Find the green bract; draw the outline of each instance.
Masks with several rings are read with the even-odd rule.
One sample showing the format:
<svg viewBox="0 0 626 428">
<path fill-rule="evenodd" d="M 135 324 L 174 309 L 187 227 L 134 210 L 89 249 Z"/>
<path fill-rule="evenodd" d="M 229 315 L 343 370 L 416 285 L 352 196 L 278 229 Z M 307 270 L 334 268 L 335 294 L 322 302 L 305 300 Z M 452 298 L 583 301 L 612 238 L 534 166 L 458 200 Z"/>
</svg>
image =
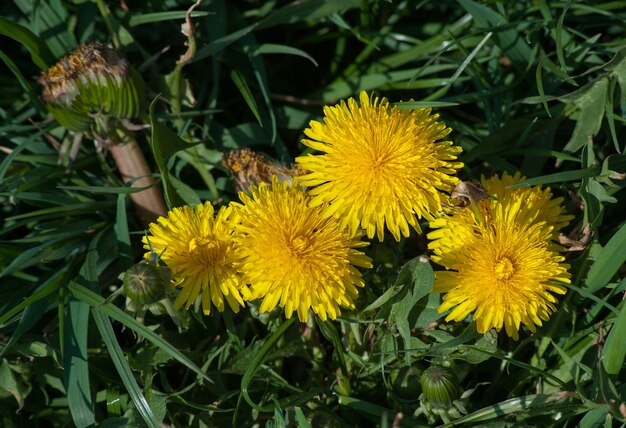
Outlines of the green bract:
<svg viewBox="0 0 626 428">
<path fill-rule="evenodd" d="M 167 280 L 162 271 L 162 268 L 153 262 L 148 260 L 144 260 L 134 265 L 125 272 L 123 282 L 123 290 L 125 295 L 136 305 L 146 305 L 154 303 L 162 299 L 166 296 L 167 288 Z"/>
</svg>

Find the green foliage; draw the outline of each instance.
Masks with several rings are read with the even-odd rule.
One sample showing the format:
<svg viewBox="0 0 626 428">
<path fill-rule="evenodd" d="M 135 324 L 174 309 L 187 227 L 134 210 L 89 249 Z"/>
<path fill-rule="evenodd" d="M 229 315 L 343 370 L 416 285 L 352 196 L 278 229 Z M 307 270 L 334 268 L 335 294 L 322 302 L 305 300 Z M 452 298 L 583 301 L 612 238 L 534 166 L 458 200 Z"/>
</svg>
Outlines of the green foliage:
<svg viewBox="0 0 626 428">
<path fill-rule="evenodd" d="M 458 377 L 464 414 L 453 424 L 618 426 L 626 421 L 625 347 L 626 239 L 625 207 L 626 135 L 626 9 L 620 2 L 472 1 L 447 2 L 427 1 L 205 1 L 190 12 L 191 1 L 115 2 L 72 0 L 11 0 L 0 6 L 0 107 L 0 426 L 51 426 L 209 426 L 430 426 L 418 401 L 398 396 L 397 373 L 411 366 L 414 377 L 433 364 L 448 365 Z M 399 244 L 375 242 L 366 251 L 375 260 L 354 310 L 335 321 L 299 324 L 280 313 L 260 314 L 256 305 L 207 317 L 197 312 L 134 312 L 112 292 L 123 285 L 119 275 L 142 258 L 143 225 L 128 207 L 127 195 L 137 191 L 121 181 L 110 158 L 51 119 L 39 98 L 38 73 L 85 41 L 97 41 L 118 48 L 145 82 L 150 115 L 133 119 L 135 125 L 151 125 L 135 136 L 159 176 L 169 208 L 209 199 L 217 205 L 238 198 L 220 156 L 232 148 L 252 147 L 290 164 L 305 148 L 299 142 L 309 121 L 322 117 L 322 107 L 368 89 L 408 108 L 433 106 L 452 130 L 451 139 L 463 147 L 464 181 L 503 171 L 521 171 L 528 179 L 519 186 L 543 184 L 565 199 L 569 212 L 576 216 L 568 232 L 586 248 L 567 253 L 573 284 L 551 319 L 534 334 L 522 330 L 519 343 L 493 331 L 481 336 L 472 323 L 447 323 L 437 310 L 441 295 L 431 294 L 433 275 L 423 236 L 413 235 Z M 129 106 L 140 104 L 140 94 L 132 92 Z M 585 238 L 580 230 L 587 223 L 591 229 Z"/>
</svg>

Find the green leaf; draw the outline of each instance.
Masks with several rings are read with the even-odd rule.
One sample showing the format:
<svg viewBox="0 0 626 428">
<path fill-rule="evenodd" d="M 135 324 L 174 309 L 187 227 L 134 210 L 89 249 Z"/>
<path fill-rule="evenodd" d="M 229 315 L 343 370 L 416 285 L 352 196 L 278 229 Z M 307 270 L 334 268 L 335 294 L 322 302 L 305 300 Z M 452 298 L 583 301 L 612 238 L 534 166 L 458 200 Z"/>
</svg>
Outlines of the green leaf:
<svg viewBox="0 0 626 428">
<path fill-rule="evenodd" d="M 42 70 L 48 69 L 55 61 L 54 56 L 46 44 L 36 35 L 27 28 L 13 22 L 4 17 L 0 16 L 0 33 L 9 37 L 24 45 L 29 52 L 34 63 Z"/>
<path fill-rule="evenodd" d="M 17 412 L 19 413 L 22 408 L 24 404 L 24 392 L 18 383 L 9 364 L 7 360 L 3 358 L 0 362 L 0 388 L 11 394 L 16 399 L 18 406 Z"/>
<path fill-rule="evenodd" d="M 79 428 L 91 426 L 95 423 L 94 405 L 89 376 L 89 365 L 87 351 L 87 344 L 89 320 L 89 305 L 71 296 L 66 306 L 66 313 L 63 321 L 62 352 L 64 371 L 64 384 L 67 392 L 68 404 L 74 423 Z M 80 278 L 89 288 L 97 289 L 98 274 L 97 270 L 98 256 L 97 247 L 99 240 L 96 236 L 91 242 L 86 258 L 80 270 Z"/>
<path fill-rule="evenodd" d="M 409 110 L 423 108 L 440 108 L 451 107 L 459 105 L 459 103 L 452 102 L 432 101 L 404 101 L 392 104 L 397 106 L 403 110 Z"/>
<path fill-rule="evenodd" d="M 434 275 L 428 261 L 420 257 L 411 260 L 402 267 L 392 288 L 394 292 L 393 298 L 386 302 L 377 318 L 387 319 L 390 326 L 395 326 L 403 340 L 405 348 L 409 349 L 411 346 L 411 328 L 415 323 L 415 319 L 419 316 L 426 306 L 426 302 L 418 306 L 419 301 L 430 293 L 432 289 L 434 281 Z M 410 364 L 410 352 L 405 353 L 406 365 Z"/>
<path fill-rule="evenodd" d="M 1 316 L 0 317 L 0 327 L 10 319 L 29 306 L 34 304 L 38 301 L 44 299 L 63 285 L 67 280 L 66 273 L 67 275 L 67 267 L 58 271 L 36 289 L 29 297 L 12 308 Z"/>
<path fill-rule="evenodd" d="M 626 305 L 622 304 L 622 308 L 611 329 L 608 336 L 602 352 L 604 368 L 608 374 L 617 376 L 624 365 L 624 360 L 626 356 L 626 346 L 624 346 L 624 339 L 626 336 Z"/>
<path fill-rule="evenodd" d="M 339 405 L 348 407 L 366 415 L 369 415 L 375 417 L 368 419 L 376 423 L 370 424 L 383 427 L 385 423 L 389 424 L 393 423 L 393 420 L 396 413 L 393 409 L 387 408 L 380 405 L 359 399 L 342 395 L 338 395 L 338 401 Z M 402 427 L 427 427 L 433 425 L 420 424 L 415 419 L 406 414 L 402 420 Z"/>
<path fill-rule="evenodd" d="M 151 23 L 181 19 L 185 19 L 188 12 L 186 11 L 170 11 L 168 12 L 160 12 L 132 15 L 131 16 L 128 22 L 129 26 L 133 27 L 146 24 Z M 202 11 L 193 11 L 189 14 L 191 18 L 203 17 L 213 13 L 210 12 Z"/>
<path fill-rule="evenodd" d="M 117 242 L 118 250 L 120 254 L 121 270 L 126 270 L 133 265 L 133 257 L 129 232 L 127 217 L 127 213 L 125 201 L 125 195 L 119 193 L 117 200 L 117 205 L 116 222 L 114 226 Z"/>
<path fill-rule="evenodd" d="M 580 421 L 577 426 L 577 428 L 597 428 L 601 426 L 611 411 L 610 406 L 607 405 L 589 410 Z"/>
<path fill-rule="evenodd" d="M 258 121 L 259 125 L 263 126 L 256 102 L 253 95 L 247 82 L 243 76 L 238 70 L 232 68 L 231 73 L 231 78 L 242 95 L 245 101 L 252 112 Z"/>
<path fill-rule="evenodd" d="M 498 336 L 496 332 L 492 329 L 477 340 L 473 346 L 460 345 L 456 347 L 456 351 L 453 358 L 466 361 L 471 364 L 475 365 L 483 362 L 491 358 L 490 353 L 495 353 L 497 350 Z"/>
<path fill-rule="evenodd" d="M 145 326 L 115 306 L 106 302 L 104 298 L 94 293 L 86 288 L 75 282 L 69 282 L 68 289 L 75 298 L 79 299 L 98 311 L 121 323 L 155 345 L 176 360 L 193 371 L 200 377 L 211 383 L 213 381 L 202 370 L 184 355 L 174 346 Z"/>
<path fill-rule="evenodd" d="M 278 44 L 268 44 L 261 44 L 256 46 L 253 53 L 255 54 L 278 54 L 293 55 L 302 57 L 308 59 L 314 66 L 318 66 L 317 62 L 307 53 L 299 49 L 290 46 Z"/>
<path fill-rule="evenodd" d="M 302 407 L 296 407 L 294 408 L 295 416 L 295 420 L 297 423 L 298 428 L 312 428 L 311 424 L 309 422 L 306 418 L 301 408 Z"/>
<path fill-rule="evenodd" d="M 181 196 L 172 182 L 167 163 L 168 159 L 175 153 L 180 150 L 184 150 L 193 146 L 193 143 L 187 143 L 167 127 L 154 119 L 153 110 L 158 97 L 152 101 L 149 111 L 151 128 L 151 136 L 150 143 L 152 151 L 163 181 L 164 189 L 164 196 L 169 209 L 187 204 L 185 198 Z"/>
<path fill-rule="evenodd" d="M 598 168 L 591 168 L 560 172 L 532 178 L 510 185 L 509 188 L 515 188 L 556 183 L 560 183 L 570 181 L 575 181 L 587 178 L 596 177 L 601 172 L 601 168 L 597 167 Z"/>
<path fill-rule="evenodd" d="M 35 301 L 28 305 L 25 309 L 15 330 L 0 352 L 0 357 L 4 355 L 13 345 L 39 321 L 46 312 L 49 302 L 46 297 Z"/>
<path fill-rule="evenodd" d="M 496 45 L 498 45 L 504 54 L 508 56 L 517 67 L 524 69 L 532 62 L 531 59 L 532 52 L 523 35 L 514 28 L 512 28 L 504 17 L 498 13 L 487 7 L 479 4 L 471 0 L 458 0 L 460 5 L 472 16 L 480 31 L 490 31 L 494 32 L 493 39 Z"/>
<path fill-rule="evenodd" d="M 6 54 L 0 49 L 0 57 L 13 73 L 18 80 L 24 92 L 29 99 L 31 103 L 37 110 L 40 114 L 44 114 L 46 110 L 43 104 L 38 96 L 38 91 L 36 91 L 31 81 L 24 76 L 20 70 L 11 57 Z M 19 147 L 25 146 L 25 144 L 21 144 Z"/>
<path fill-rule="evenodd" d="M 261 366 L 279 339 L 283 336 L 286 331 L 294 322 L 296 318 L 292 317 L 281 324 L 271 335 L 265 342 L 253 359 L 241 380 L 241 394 L 251 407 L 261 412 L 270 412 L 274 410 L 274 405 L 261 407 L 251 399 L 248 392 L 249 387 L 256 372 Z"/>
<path fill-rule="evenodd" d="M 263 20 L 258 25 L 258 29 L 264 29 L 283 24 L 292 24 L 298 22 L 313 20 L 319 20 L 336 13 L 354 8 L 360 6 L 360 0 L 345 0 L 341 1 L 331 0 L 301 0 L 292 3 L 276 11 Z"/>
<path fill-rule="evenodd" d="M 609 71 L 609 76 L 617 81 L 619 85 L 620 89 L 620 102 L 622 103 L 626 102 L 626 48 L 621 48 L 615 55 L 607 65 L 607 71 Z"/>
<path fill-rule="evenodd" d="M 549 395 L 540 394 L 517 397 L 488 406 L 470 414 L 455 420 L 453 425 L 451 422 L 440 427 L 445 428 L 456 426 L 457 424 L 470 423 L 476 424 L 494 419 L 501 419 L 507 415 L 514 414 L 520 414 L 528 416 L 528 417 L 544 413 L 554 414 L 558 412 L 573 411 L 580 409 L 585 409 L 584 405 L 580 402 L 576 393 L 568 392 L 560 392 Z"/>
<path fill-rule="evenodd" d="M 133 375 L 127 360 L 118 342 L 110 320 L 107 316 L 93 309 L 91 310 L 97 327 L 106 346 L 109 354 L 125 387 L 143 420 L 151 428 L 159 428 L 160 425 L 151 409 Z"/>
<path fill-rule="evenodd" d="M 337 331 L 335 327 L 331 321 L 322 321 L 317 316 L 315 319 L 317 324 L 320 328 L 320 331 L 324 337 L 332 343 L 333 354 L 336 355 L 341 369 L 344 375 L 348 375 L 348 371 L 345 358 L 344 347 Z"/>
<path fill-rule="evenodd" d="M 613 277 L 626 260 L 626 224 L 623 224 L 619 230 L 615 233 L 606 245 L 601 250 L 596 253 L 594 262 L 589 271 L 585 282 L 587 291 L 594 293 L 604 287 Z"/>
<path fill-rule="evenodd" d="M 251 72 L 255 77 L 258 85 L 259 90 L 265 105 L 259 116 L 263 127 L 270 133 L 271 143 L 280 158 L 285 159 L 289 158 L 289 152 L 285 145 L 278 134 L 277 127 L 277 122 L 270 94 L 269 85 L 265 68 L 265 64 L 260 56 L 254 54 L 257 44 L 252 35 L 248 35 L 242 39 L 241 44 L 249 59 Z"/>
<path fill-rule="evenodd" d="M 63 333 L 63 348 L 64 383 L 67 394 L 68 404 L 74 424 L 79 428 L 88 427 L 95 424 L 94 406 L 89 377 L 89 366 L 87 352 L 87 344 L 89 317 L 89 306 L 83 302 L 74 298 L 70 298 L 66 307 L 66 315 L 62 326 L 66 329 Z"/>
<path fill-rule="evenodd" d="M 265 29 L 278 25 L 288 23 L 293 23 L 313 19 L 319 19 L 325 16 L 328 16 L 339 11 L 353 8 L 359 6 L 359 0 L 346 0 L 339 2 L 332 0 L 301 0 L 288 5 L 272 13 L 266 18 L 259 22 L 236 31 L 220 38 L 197 50 L 192 60 L 193 63 L 212 55 L 222 50 L 257 29 Z"/>
<path fill-rule="evenodd" d="M 607 191 L 598 181 L 594 179 L 590 179 L 587 183 L 587 192 L 591 195 L 595 197 L 599 202 L 616 203 L 617 199 L 609 195 Z"/>
<path fill-rule="evenodd" d="M 576 152 L 589 142 L 599 131 L 604 114 L 608 85 L 608 78 L 603 78 L 585 86 L 577 91 L 561 98 L 561 100 L 566 102 L 569 106 L 578 116 L 573 134 L 563 150 L 565 151 Z"/>
<path fill-rule="evenodd" d="M 30 27 L 36 31 L 40 36 L 45 39 L 46 46 L 51 50 L 56 57 L 61 57 L 78 45 L 73 33 L 70 30 L 70 23 L 68 10 L 61 0 L 34 1 L 32 0 L 16 0 L 15 3 L 30 20 Z"/>
<path fill-rule="evenodd" d="M 197 193 L 189 186 L 175 177 L 173 176 L 169 176 L 170 183 L 172 187 L 183 201 L 186 205 L 194 206 L 202 203 Z"/>
</svg>

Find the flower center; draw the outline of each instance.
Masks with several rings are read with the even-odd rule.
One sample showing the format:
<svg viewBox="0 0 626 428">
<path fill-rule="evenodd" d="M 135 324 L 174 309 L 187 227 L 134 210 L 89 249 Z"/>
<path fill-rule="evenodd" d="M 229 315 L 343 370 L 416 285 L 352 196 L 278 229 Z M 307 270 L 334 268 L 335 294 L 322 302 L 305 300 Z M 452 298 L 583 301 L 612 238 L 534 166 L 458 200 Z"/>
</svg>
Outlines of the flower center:
<svg viewBox="0 0 626 428">
<path fill-rule="evenodd" d="M 198 237 L 191 240 L 188 245 L 188 249 L 190 256 L 196 259 L 213 260 L 215 256 L 218 251 L 218 245 L 209 237 Z"/>
<path fill-rule="evenodd" d="M 303 255 L 307 250 L 310 246 L 310 242 L 308 238 L 304 236 L 298 236 L 291 240 L 289 247 L 293 256 L 298 257 Z"/>
<path fill-rule="evenodd" d="M 511 260 L 507 257 L 502 257 L 496 264 L 494 271 L 495 275 L 498 280 L 508 280 L 512 277 L 515 272 L 515 268 Z"/>
</svg>

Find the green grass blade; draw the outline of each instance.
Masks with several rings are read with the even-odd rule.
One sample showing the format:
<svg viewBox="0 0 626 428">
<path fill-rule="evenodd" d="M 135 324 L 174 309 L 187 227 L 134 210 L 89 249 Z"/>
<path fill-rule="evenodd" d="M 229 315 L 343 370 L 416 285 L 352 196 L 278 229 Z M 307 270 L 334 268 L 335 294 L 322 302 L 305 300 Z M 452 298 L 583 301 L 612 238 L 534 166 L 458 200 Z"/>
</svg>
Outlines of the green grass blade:
<svg viewBox="0 0 626 428">
<path fill-rule="evenodd" d="M 181 19 L 185 19 L 187 11 L 171 11 L 167 12 L 160 12 L 132 15 L 127 23 L 131 27 L 139 26 L 144 24 Z M 189 17 L 194 18 L 203 17 L 212 13 L 204 11 L 192 11 Z"/>
<path fill-rule="evenodd" d="M 613 236 L 606 245 L 606 246 L 599 251 L 592 266 L 589 271 L 585 282 L 587 290 L 593 293 L 599 290 L 607 284 L 626 260 L 626 224 L 624 224 Z"/>
<path fill-rule="evenodd" d="M 0 33 L 13 39 L 25 46 L 29 52 L 33 61 L 40 69 L 44 70 L 46 69 L 55 62 L 55 57 L 45 43 L 29 29 L 13 22 L 4 17 L 0 16 Z"/>
<path fill-rule="evenodd" d="M 24 309 L 47 296 L 55 291 L 67 281 L 66 274 L 68 269 L 67 267 L 60 270 L 37 288 L 33 294 L 10 310 L 0 316 L 0 328 L 9 320 Z"/>
<path fill-rule="evenodd" d="M 265 44 L 261 44 L 257 46 L 254 52 L 256 54 L 281 54 L 299 56 L 309 60 L 313 65 L 317 67 L 318 63 L 307 53 L 299 49 L 290 46 L 278 44 L 272 44 L 269 43 Z"/>
<path fill-rule="evenodd" d="M 94 406 L 89 376 L 89 366 L 87 354 L 87 344 L 89 317 L 89 305 L 74 298 L 70 298 L 66 307 L 67 311 L 64 322 L 63 343 L 63 359 L 65 387 L 69 407 L 75 426 L 79 428 L 89 427 L 95 424 Z"/>
<path fill-rule="evenodd" d="M 610 375 L 618 375 L 624 365 L 624 360 L 626 356 L 626 346 L 624 346 L 624 338 L 626 338 L 626 304 L 622 304 L 622 308 L 609 333 L 602 352 L 603 360 L 603 364 L 607 373 Z"/>
<path fill-rule="evenodd" d="M 482 30 L 486 30 L 495 32 L 493 38 L 495 42 L 517 67 L 525 69 L 531 61 L 531 51 L 522 34 L 518 33 L 514 28 L 500 30 L 496 27 L 504 28 L 509 24 L 503 16 L 487 7 L 470 0 L 459 0 L 459 4 L 469 13 L 471 14 L 478 27 Z"/>
<path fill-rule="evenodd" d="M 274 12 L 258 24 L 258 29 L 265 29 L 282 24 L 291 24 L 302 21 L 322 19 L 336 13 L 354 8 L 360 6 L 360 0 L 345 0 L 341 1 L 329 0 L 300 0 L 292 3 Z"/>
<path fill-rule="evenodd" d="M 125 195 L 119 194 L 117 201 L 117 208 L 116 221 L 114 228 L 117 239 L 117 243 L 121 261 L 121 269 L 125 270 L 131 267 L 133 263 L 133 258 L 130 237 L 128 225 L 126 205 L 125 202 Z"/>
<path fill-rule="evenodd" d="M 92 308 L 92 313 L 97 327 L 107 348 L 109 354 L 125 387 L 129 394 L 139 413 L 149 428 L 159 428 L 160 425 L 135 379 L 129 365 L 119 344 L 109 318 L 105 315 Z"/>
<path fill-rule="evenodd" d="M 164 197 L 169 208 L 185 205 L 187 202 L 184 197 L 180 195 L 171 181 L 167 162 L 172 155 L 178 151 L 192 147 L 194 144 L 186 142 L 166 126 L 154 119 L 154 108 L 158 98 L 157 96 L 152 102 L 150 106 L 149 112 L 151 128 L 151 134 L 150 145 L 156 162 L 163 181 L 164 189 Z"/>
<path fill-rule="evenodd" d="M 549 184 L 580 180 L 586 178 L 596 177 L 601 172 L 601 168 L 590 168 L 578 170 L 560 172 L 532 178 L 510 185 L 509 188 L 514 188 Z"/>
<path fill-rule="evenodd" d="M 103 297 L 96 294 L 75 282 L 70 282 L 68 289 L 74 297 L 86 303 L 98 311 L 121 323 L 155 345 L 174 359 L 193 371 L 200 377 L 211 383 L 212 381 L 202 370 L 172 345 L 164 339 L 133 318 L 128 315 L 114 305 L 107 303 Z"/>
<path fill-rule="evenodd" d="M 442 426 L 442 428 L 452 427 L 458 424 L 467 423 L 471 423 L 475 424 L 495 419 L 500 419 L 507 415 L 518 413 L 522 413 L 530 416 L 544 412 L 573 411 L 585 408 L 582 402 L 571 402 L 574 400 L 579 400 L 577 394 L 572 392 L 559 392 L 551 395 L 540 394 L 523 396 L 514 398 L 500 402 L 494 405 L 485 407 L 475 412 L 455 420 L 454 423 L 449 423 Z"/>
<path fill-rule="evenodd" d="M 257 120 L 260 126 L 263 126 L 258 107 L 251 90 L 244 76 L 236 69 L 231 69 L 231 78 L 239 91 L 243 97 L 246 103 Z"/>
<path fill-rule="evenodd" d="M 274 407 L 273 405 L 263 407 L 254 402 L 250 397 L 248 391 L 251 382 L 256 372 L 261 366 L 277 342 L 291 325 L 295 322 L 296 318 L 292 317 L 281 324 L 281 326 L 275 330 L 262 346 L 252 360 L 249 365 L 241 380 L 241 394 L 250 406 L 261 412 L 269 412 L 273 411 Z"/>
<path fill-rule="evenodd" d="M 40 320 L 45 313 L 48 306 L 48 298 L 43 298 L 35 301 L 28 305 L 21 316 L 18 324 L 13 333 L 0 352 L 0 358 L 26 333 Z"/>
</svg>

